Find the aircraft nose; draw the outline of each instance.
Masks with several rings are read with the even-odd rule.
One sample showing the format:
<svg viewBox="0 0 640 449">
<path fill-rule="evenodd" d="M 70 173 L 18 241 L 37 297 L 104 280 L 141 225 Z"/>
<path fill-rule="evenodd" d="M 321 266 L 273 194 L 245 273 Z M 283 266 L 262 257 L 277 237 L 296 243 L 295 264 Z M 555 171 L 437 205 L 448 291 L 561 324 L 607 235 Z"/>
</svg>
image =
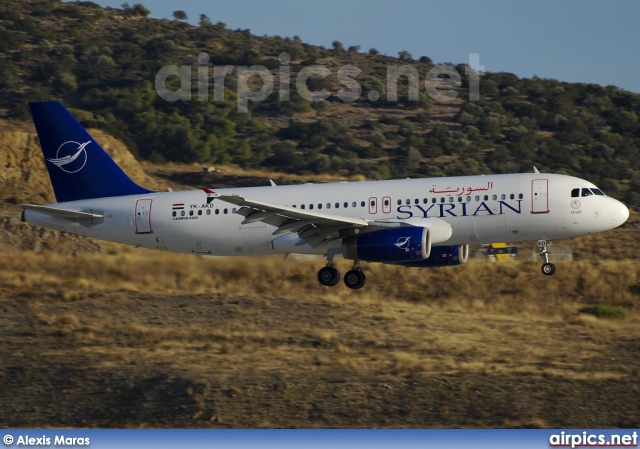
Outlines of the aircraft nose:
<svg viewBox="0 0 640 449">
<path fill-rule="evenodd" d="M 621 225 L 626 222 L 629 217 L 629 210 L 624 204 L 614 199 L 614 203 L 611 208 L 611 218 L 613 227 L 617 227 Z"/>
</svg>

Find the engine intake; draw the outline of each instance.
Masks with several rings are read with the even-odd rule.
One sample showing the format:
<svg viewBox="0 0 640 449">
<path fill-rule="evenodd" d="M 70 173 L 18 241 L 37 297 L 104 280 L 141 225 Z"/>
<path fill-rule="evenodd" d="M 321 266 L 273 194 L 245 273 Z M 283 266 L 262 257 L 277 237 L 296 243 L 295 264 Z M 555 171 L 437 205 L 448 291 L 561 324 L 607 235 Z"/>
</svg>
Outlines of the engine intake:
<svg viewBox="0 0 640 449">
<path fill-rule="evenodd" d="M 431 249 L 431 241 L 429 229 L 423 227 L 409 226 L 380 230 L 357 236 L 345 238 L 342 244 L 342 254 L 345 259 L 357 260 L 369 262 L 396 263 L 423 261 L 429 257 Z"/>
</svg>

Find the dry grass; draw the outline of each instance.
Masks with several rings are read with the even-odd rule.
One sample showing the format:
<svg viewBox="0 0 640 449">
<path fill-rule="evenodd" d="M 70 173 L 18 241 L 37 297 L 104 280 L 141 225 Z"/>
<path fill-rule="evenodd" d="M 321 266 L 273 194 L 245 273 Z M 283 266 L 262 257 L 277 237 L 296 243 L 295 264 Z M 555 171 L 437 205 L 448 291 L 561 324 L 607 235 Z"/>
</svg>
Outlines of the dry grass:
<svg viewBox="0 0 640 449">
<path fill-rule="evenodd" d="M 404 301 L 412 306 L 421 305 L 447 311 L 554 317 L 567 317 L 586 304 L 601 304 L 623 307 L 632 311 L 639 307 L 637 288 L 640 283 L 640 264 L 630 260 L 567 263 L 559 265 L 558 272 L 554 277 L 541 276 L 537 262 L 494 264 L 473 260 L 460 267 L 436 269 L 408 269 L 377 264 L 362 264 L 367 276 L 367 284 L 363 290 L 352 291 L 340 284 L 333 289 L 318 285 L 316 272 L 324 263 L 322 258 L 291 258 L 283 262 L 280 257 L 225 258 L 172 254 L 114 246 L 105 254 L 78 254 L 73 257 L 48 253 L 0 253 L 0 286 L 30 290 L 58 291 L 67 302 L 83 291 L 118 290 L 134 292 L 201 294 L 231 294 L 253 298 L 273 297 L 314 299 L 336 306 L 349 302 L 374 303 L 381 307 L 389 300 Z M 351 267 L 349 261 L 340 261 L 336 264 L 343 273 Z"/>
</svg>

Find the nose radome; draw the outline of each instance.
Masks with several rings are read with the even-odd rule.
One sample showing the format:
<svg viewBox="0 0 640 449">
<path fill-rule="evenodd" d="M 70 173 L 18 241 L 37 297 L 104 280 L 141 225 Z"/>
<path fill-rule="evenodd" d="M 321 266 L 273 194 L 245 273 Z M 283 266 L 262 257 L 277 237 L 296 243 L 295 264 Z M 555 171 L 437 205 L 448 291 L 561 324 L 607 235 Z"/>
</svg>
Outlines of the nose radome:
<svg viewBox="0 0 640 449">
<path fill-rule="evenodd" d="M 616 200 L 612 200 L 615 202 L 612 206 L 611 211 L 612 212 L 611 217 L 612 222 L 615 228 L 619 226 L 626 222 L 629 217 L 629 210 L 624 204 Z"/>
</svg>

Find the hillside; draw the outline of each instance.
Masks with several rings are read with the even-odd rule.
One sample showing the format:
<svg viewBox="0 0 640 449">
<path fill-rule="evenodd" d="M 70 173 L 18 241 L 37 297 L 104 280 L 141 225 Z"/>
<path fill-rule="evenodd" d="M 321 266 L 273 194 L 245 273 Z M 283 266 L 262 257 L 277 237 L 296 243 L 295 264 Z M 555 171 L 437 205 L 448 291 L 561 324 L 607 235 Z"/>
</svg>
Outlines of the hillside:
<svg viewBox="0 0 640 449">
<path fill-rule="evenodd" d="M 91 2 L 62 3 L 55 1 L 29 0 L 22 2 L 0 1 L 0 94 L 6 119 L 28 121 L 28 101 L 58 99 L 67 104 L 86 126 L 100 128 L 124 141 L 139 159 L 157 163 L 234 164 L 246 169 L 266 169 L 303 176 L 326 174 L 343 177 L 387 178 L 529 171 L 534 164 L 542 171 L 573 174 L 586 178 L 632 207 L 640 204 L 640 96 L 611 86 L 570 83 L 538 78 L 522 79 L 508 73 L 486 73 L 479 77 L 480 100 L 470 102 L 468 85 L 472 82 L 465 64 L 449 65 L 462 76 L 455 101 L 436 101 L 428 95 L 423 81 L 435 64 L 428 56 L 413 57 L 403 52 L 396 58 L 336 42 L 331 49 L 305 44 L 298 37 L 255 36 L 248 30 L 232 30 L 203 16 L 198 27 L 175 20 L 149 19 L 145 7 L 122 9 L 103 8 Z M 277 88 L 262 102 L 248 101 L 248 113 L 238 113 L 238 96 L 247 91 L 239 88 L 238 67 L 260 65 L 268 68 L 277 87 L 282 65 L 278 58 L 285 51 L 291 56 L 291 80 L 307 67 L 320 64 L 332 73 L 325 78 L 311 76 L 307 83 L 312 92 L 324 88 L 333 94 L 323 101 L 307 101 L 291 86 L 291 101 L 280 101 Z M 158 96 L 153 86 L 157 72 L 165 65 L 192 66 L 191 101 L 168 102 Z M 397 101 L 391 98 L 387 83 L 388 67 L 412 66 L 420 77 L 418 100 L 409 99 L 408 77 L 400 77 Z M 363 93 L 353 102 L 335 96 L 342 86 L 337 72 L 349 63 L 362 71 L 354 77 Z M 197 55 L 204 51 L 208 56 L 209 101 L 198 101 Z M 214 99 L 213 66 L 231 65 L 235 70 L 224 80 L 224 101 Z M 446 77 L 427 82 L 430 87 L 448 90 Z M 257 91 L 261 85 L 255 76 L 247 86 Z M 376 102 L 368 98 L 373 89 L 381 95 Z M 167 79 L 172 89 L 178 89 L 176 77 Z"/>
<path fill-rule="evenodd" d="M 627 224 L 616 230 L 567 242 L 574 247 L 575 263 L 559 263 L 557 275 L 550 279 L 539 274 L 539 261 L 531 262 L 524 244 L 518 260 L 504 264 L 473 260 L 460 267 L 440 269 L 410 269 L 366 263 L 369 278 L 366 290 L 352 291 L 341 285 L 329 290 L 315 281 L 322 259 L 266 257 L 262 258 L 220 258 L 165 253 L 100 242 L 19 222 L 20 208 L 5 204 L 19 201 L 44 202 L 52 195 L 32 126 L 0 125 L 0 154 L 4 187 L 0 193 L 0 305 L 0 425 L 7 427 L 207 427 L 219 428 L 292 427 L 334 428 L 339 427 L 638 427 L 640 423 L 640 345 L 640 277 L 636 243 L 640 237 L 640 218 L 634 213 Z M 97 139 L 139 183 L 159 189 L 207 185 L 267 185 L 267 173 L 220 166 L 220 172 L 205 174 L 199 165 L 153 165 L 137 162 L 123 143 L 92 129 Z M 629 315 L 625 320 L 600 318 L 580 311 L 596 304 L 621 308 Z M 277 182 L 303 182 L 309 179 L 287 176 Z M 339 268 L 344 271 L 349 263 L 338 259 Z"/>
</svg>

